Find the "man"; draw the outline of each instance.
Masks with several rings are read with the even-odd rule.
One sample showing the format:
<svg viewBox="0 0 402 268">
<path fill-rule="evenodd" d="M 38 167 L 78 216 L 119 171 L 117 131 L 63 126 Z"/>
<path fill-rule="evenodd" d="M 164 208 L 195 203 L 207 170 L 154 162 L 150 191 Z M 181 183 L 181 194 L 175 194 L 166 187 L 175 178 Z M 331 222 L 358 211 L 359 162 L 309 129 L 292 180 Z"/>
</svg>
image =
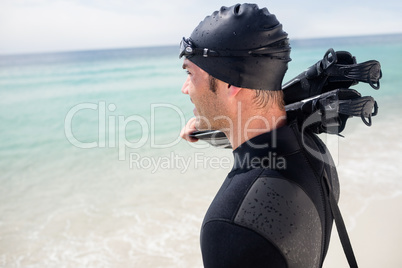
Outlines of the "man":
<svg viewBox="0 0 402 268">
<path fill-rule="evenodd" d="M 181 92 L 189 95 L 195 106 L 195 118 L 191 119 L 181 133 L 182 138 L 193 142 L 198 140 L 189 135 L 196 130 L 220 130 L 227 136 L 234 151 L 234 165 L 207 211 L 201 230 L 201 248 L 205 268 L 243 267 L 321 267 L 328 248 L 333 219 L 329 205 L 328 190 L 332 190 L 338 199 L 339 189 L 336 171 L 330 164 L 332 159 L 318 159 L 307 152 L 306 146 L 318 152 L 325 152 L 325 147 L 313 133 L 301 133 L 295 122 L 287 122 L 281 85 L 289 60 L 290 49 L 286 33 L 282 30 L 282 26 L 273 14 L 252 4 L 240 4 L 230 7 L 224 7 L 204 19 L 196 28 L 188 39 L 182 38 L 180 57 L 184 56 L 183 68 L 189 73 Z"/>
</svg>

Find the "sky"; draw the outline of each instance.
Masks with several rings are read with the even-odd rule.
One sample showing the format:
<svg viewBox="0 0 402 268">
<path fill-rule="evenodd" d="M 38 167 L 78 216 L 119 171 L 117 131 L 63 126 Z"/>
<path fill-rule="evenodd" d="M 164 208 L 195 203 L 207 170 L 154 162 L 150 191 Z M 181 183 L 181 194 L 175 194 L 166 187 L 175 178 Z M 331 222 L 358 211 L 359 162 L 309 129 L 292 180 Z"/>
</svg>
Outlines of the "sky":
<svg viewBox="0 0 402 268">
<path fill-rule="evenodd" d="M 11 54 L 68 51 L 81 50 L 122 48 L 169 45 L 178 45 L 183 36 L 188 37 L 201 20 L 222 6 L 236 5 L 237 1 L 195 0 L 37 0 L 0 0 L 0 54 Z M 261 7 L 267 7 L 270 12 L 276 15 L 291 39 L 379 34 L 396 33 L 402 33 L 402 0 L 339 0 L 335 1 L 317 0 L 279 0 L 277 1 L 253 1 Z"/>
</svg>

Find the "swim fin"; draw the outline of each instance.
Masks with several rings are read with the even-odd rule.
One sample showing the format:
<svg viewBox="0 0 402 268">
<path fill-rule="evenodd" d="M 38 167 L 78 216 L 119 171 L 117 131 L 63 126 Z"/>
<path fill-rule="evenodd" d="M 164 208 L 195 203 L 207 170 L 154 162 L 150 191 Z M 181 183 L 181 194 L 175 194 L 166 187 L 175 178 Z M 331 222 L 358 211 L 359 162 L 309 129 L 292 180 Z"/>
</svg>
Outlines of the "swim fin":
<svg viewBox="0 0 402 268">
<path fill-rule="evenodd" d="M 282 86 L 284 94 L 285 105 L 289 104 L 321 94 L 337 88 L 348 88 L 361 82 L 369 83 L 374 89 L 379 89 L 380 86 L 379 81 L 382 76 L 381 67 L 378 61 L 372 60 L 361 63 L 356 63 L 356 58 L 346 51 L 341 51 L 335 52 L 331 47 L 325 54 L 322 60 L 311 66 L 306 70 Z"/>
<path fill-rule="evenodd" d="M 361 63 L 356 63 L 356 58 L 346 51 L 341 51 L 335 52 L 331 47 L 325 54 L 322 60 L 311 66 L 305 71 L 283 85 L 282 89 L 284 93 L 285 106 L 288 122 L 296 120 L 301 130 L 308 131 L 318 134 L 322 133 L 339 134 L 344 130 L 348 118 L 355 116 L 359 116 L 367 126 L 371 126 L 372 122 L 372 117 L 378 114 L 378 106 L 376 101 L 370 96 L 362 97 L 358 91 L 348 88 L 361 82 L 368 83 L 373 89 L 379 89 L 382 75 L 380 63 L 378 61 L 372 60 Z M 191 136 L 207 142 L 214 146 L 222 148 L 231 148 L 230 143 L 225 134 L 219 131 L 214 130 L 212 131 L 198 131 L 191 134 Z"/>
</svg>

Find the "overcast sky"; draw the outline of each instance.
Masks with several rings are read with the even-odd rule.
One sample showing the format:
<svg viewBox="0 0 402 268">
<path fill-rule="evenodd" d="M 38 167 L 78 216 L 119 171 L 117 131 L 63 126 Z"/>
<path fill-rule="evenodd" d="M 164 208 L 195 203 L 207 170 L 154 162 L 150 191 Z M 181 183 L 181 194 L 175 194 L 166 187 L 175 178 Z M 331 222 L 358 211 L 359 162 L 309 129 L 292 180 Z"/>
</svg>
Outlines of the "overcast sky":
<svg viewBox="0 0 402 268">
<path fill-rule="evenodd" d="M 58 0 L 0 0 L 0 54 L 42 52 L 131 47 L 167 45 L 177 45 L 183 36 L 188 37 L 201 20 L 223 5 L 230 6 L 238 2 L 235 1 L 196 0 Z M 303 38 L 360 35 L 392 33 L 402 33 L 402 0 L 338 0 L 334 1 L 316 0 L 279 0 L 277 1 L 253 1 L 261 7 L 267 7 L 271 13 L 275 14 L 288 33 L 290 38 Z"/>
</svg>

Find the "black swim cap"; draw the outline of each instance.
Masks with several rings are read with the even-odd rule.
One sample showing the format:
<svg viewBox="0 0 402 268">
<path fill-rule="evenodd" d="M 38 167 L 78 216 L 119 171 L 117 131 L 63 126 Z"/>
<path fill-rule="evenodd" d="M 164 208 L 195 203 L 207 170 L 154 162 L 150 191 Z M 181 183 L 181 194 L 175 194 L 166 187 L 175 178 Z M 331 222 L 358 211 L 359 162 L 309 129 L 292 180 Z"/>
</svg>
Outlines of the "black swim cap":
<svg viewBox="0 0 402 268">
<path fill-rule="evenodd" d="M 281 90 L 282 81 L 287 68 L 287 64 L 290 60 L 290 48 L 286 32 L 282 31 L 282 26 L 273 14 L 270 14 L 266 8 L 261 9 L 255 4 L 239 4 L 229 7 L 222 7 L 219 11 L 215 11 L 211 16 L 207 16 L 194 30 L 189 39 L 182 38 L 180 57 L 185 56 L 196 65 L 214 77 L 232 85 L 245 88 L 269 90 Z"/>
</svg>

